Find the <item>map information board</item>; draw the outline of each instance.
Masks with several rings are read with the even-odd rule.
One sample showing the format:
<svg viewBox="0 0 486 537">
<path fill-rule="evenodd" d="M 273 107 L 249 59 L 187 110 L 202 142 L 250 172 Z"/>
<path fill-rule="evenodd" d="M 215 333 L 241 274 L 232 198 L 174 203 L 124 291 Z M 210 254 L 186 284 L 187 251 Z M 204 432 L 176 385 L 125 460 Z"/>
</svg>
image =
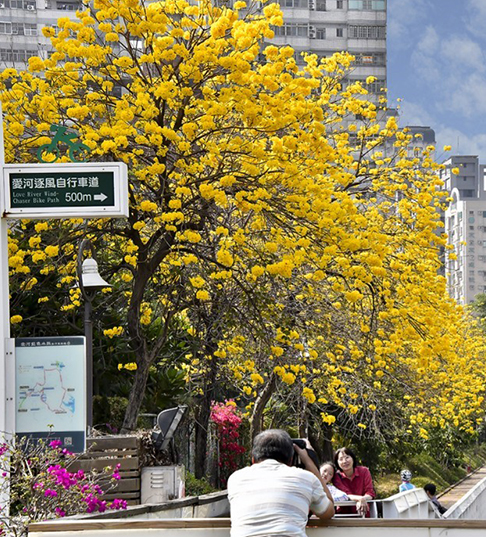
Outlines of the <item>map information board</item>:
<svg viewBox="0 0 486 537">
<path fill-rule="evenodd" d="M 28 436 L 34 438 L 59 439 L 70 452 L 81 452 L 85 450 L 86 408 L 86 374 L 85 337 L 16 338 L 15 343 L 16 411 L 16 433 L 21 436 Z"/>
</svg>

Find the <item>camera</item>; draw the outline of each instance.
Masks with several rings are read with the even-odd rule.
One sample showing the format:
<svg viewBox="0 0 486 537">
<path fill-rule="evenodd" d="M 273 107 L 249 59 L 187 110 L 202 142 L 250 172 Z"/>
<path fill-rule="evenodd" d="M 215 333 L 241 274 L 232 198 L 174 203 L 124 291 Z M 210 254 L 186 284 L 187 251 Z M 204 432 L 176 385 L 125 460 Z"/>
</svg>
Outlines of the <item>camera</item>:
<svg viewBox="0 0 486 537">
<path fill-rule="evenodd" d="M 317 455 L 315 451 L 306 447 L 306 441 L 303 439 L 292 439 L 292 442 L 302 449 L 305 449 L 314 463 L 317 469 L 319 469 L 319 460 Z M 300 468 L 305 469 L 305 465 L 301 461 L 299 455 L 294 451 L 292 463 L 292 467 L 293 466 Z"/>
</svg>

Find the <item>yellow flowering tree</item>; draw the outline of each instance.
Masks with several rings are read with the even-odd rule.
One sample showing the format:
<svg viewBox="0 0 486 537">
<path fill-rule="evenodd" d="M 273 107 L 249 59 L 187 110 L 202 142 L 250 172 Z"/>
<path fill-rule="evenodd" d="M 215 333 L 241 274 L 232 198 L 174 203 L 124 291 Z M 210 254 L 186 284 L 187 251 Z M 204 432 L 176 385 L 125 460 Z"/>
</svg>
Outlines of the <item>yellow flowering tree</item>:
<svg viewBox="0 0 486 537">
<path fill-rule="evenodd" d="M 279 7 L 272 3 L 260 10 L 239 1 L 231 8 L 214 6 L 208 1 L 169 0 L 145 4 L 137 0 L 96 0 L 73 20 L 59 19 L 57 29 L 45 28 L 55 52 L 47 59 L 30 58 L 28 71 L 4 70 L 0 77 L 6 128 L 6 156 L 10 162 L 30 161 L 47 140 L 52 123 L 75 128 L 94 161 L 123 161 L 129 166 L 130 217 L 126 220 L 23 223 L 12 231 L 10 267 L 32 294 L 59 265 L 65 290 L 73 284 L 76 256 L 74 242 L 85 236 L 98 245 L 115 286 L 111 305 L 124 315 L 106 337 L 125 337 L 134 357 L 133 382 L 124 428 L 133 430 L 143 398 L 150 367 L 158 358 L 170 334 L 171 323 L 186 323 L 195 348 L 186 365 L 188 383 L 196 383 L 202 395 L 197 417 L 199 462 L 204 459 L 207 420 L 216 382 L 240 391 L 247 400 L 257 429 L 265 407 L 280 386 L 295 386 L 306 404 L 318 406 L 323 422 L 331 425 L 339 416 L 371 418 L 379 404 L 407 395 L 398 406 L 409 424 L 426 437 L 428 426 L 451 424 L 472 431 L 480 413 L 484 387 L 483 348 L 473 334 L 466 334 L 462 312 L 445 297 L 444 279 L 438 275 L 438 251 L 446 239 L 435 232 L 438 226 L 437 166 L 431 158 L 432 147 L 408 159 L 409 135 L 398 130 L 394 117 L 377 123 L 377 106 L 366 100 L 366 91 L 358 81 L 342 90 L 340 84 L 353 58 L 342 53 L 320 61 L 310 54 L 299 63 L 291 47 L 263 46 L 283 20 Z M 80 306 L 79 292 L 71 288 L 67 310 Z M 343 118 L 360 117 L 362 123 L 341 125 Z M 363 431 L 367 424 L 356 420 L 353 426 Z M 434 404 L 427 404 L 427 394 L 434 393 Z M 22 322 L 14 310 L 12 322 Z"/>
</svg>

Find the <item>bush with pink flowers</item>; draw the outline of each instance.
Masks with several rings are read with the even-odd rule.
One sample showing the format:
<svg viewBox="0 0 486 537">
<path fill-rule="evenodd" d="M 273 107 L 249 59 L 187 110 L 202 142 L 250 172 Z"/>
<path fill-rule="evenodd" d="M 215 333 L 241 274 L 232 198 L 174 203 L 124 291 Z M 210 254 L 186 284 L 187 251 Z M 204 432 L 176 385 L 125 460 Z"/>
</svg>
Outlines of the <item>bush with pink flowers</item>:
<svg viewBox="0 0 486 537">
<path fill-rule="evenodd" d="M 30 441 L 24 437 L 15 441 L 6 441 L 0 445 L 0 493 L 3 498 L 10 496 L 9 513 L 1 505 L 0 516 L 1 523 L 0 532 L 21 536 L 27 534 L 28 523 L 83 513 L 103 512 L 109 509 L 126 509 L 126 501 L 117 499 L 106 502 L 102 497 L 120 478 L 119 467 L 108 467 L 100 472 L 69 471 L 70 465 L 79 457 L 62 448 L 61 441 Z"/>
<path fill-rule="evenodd" d="M 246 450 L 239 442 L 240 438 L 239 429 L 242 423 L 242 419 L 241 414 L 233 400 L 227 400 L 223 403 L 217 403 L 213 402 L 210 418 L 216 429 L 219 446 L 219 458 L 218 462 L 220 470 L 220 485 L 225 486 L 229 476 L 238 466 L 239 456 Z"/>
</svg>

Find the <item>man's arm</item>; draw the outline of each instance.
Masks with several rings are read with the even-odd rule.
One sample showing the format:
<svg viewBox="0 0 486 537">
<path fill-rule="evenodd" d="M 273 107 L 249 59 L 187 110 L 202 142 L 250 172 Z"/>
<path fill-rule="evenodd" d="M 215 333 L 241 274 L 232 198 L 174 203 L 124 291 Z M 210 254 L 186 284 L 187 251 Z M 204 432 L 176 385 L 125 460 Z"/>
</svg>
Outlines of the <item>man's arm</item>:
<svg viewBox="0 0 486 537">
<path fill-rule="evenodd" d="M 319 471 L 315 464 L 310 457 L 306 450 L 299 448 L 295 443 L 294 448 L 298 454 L 300 458 L 306 469 L 312 473 L 317 477 L 320 482 L 327 497 L 330 502 L 326 510 L 322 514 L 315 513 L 318 518 L 325 520 L 332 518 L 335 514 L 334 503 L 332 496 Z"/>
</svg>

